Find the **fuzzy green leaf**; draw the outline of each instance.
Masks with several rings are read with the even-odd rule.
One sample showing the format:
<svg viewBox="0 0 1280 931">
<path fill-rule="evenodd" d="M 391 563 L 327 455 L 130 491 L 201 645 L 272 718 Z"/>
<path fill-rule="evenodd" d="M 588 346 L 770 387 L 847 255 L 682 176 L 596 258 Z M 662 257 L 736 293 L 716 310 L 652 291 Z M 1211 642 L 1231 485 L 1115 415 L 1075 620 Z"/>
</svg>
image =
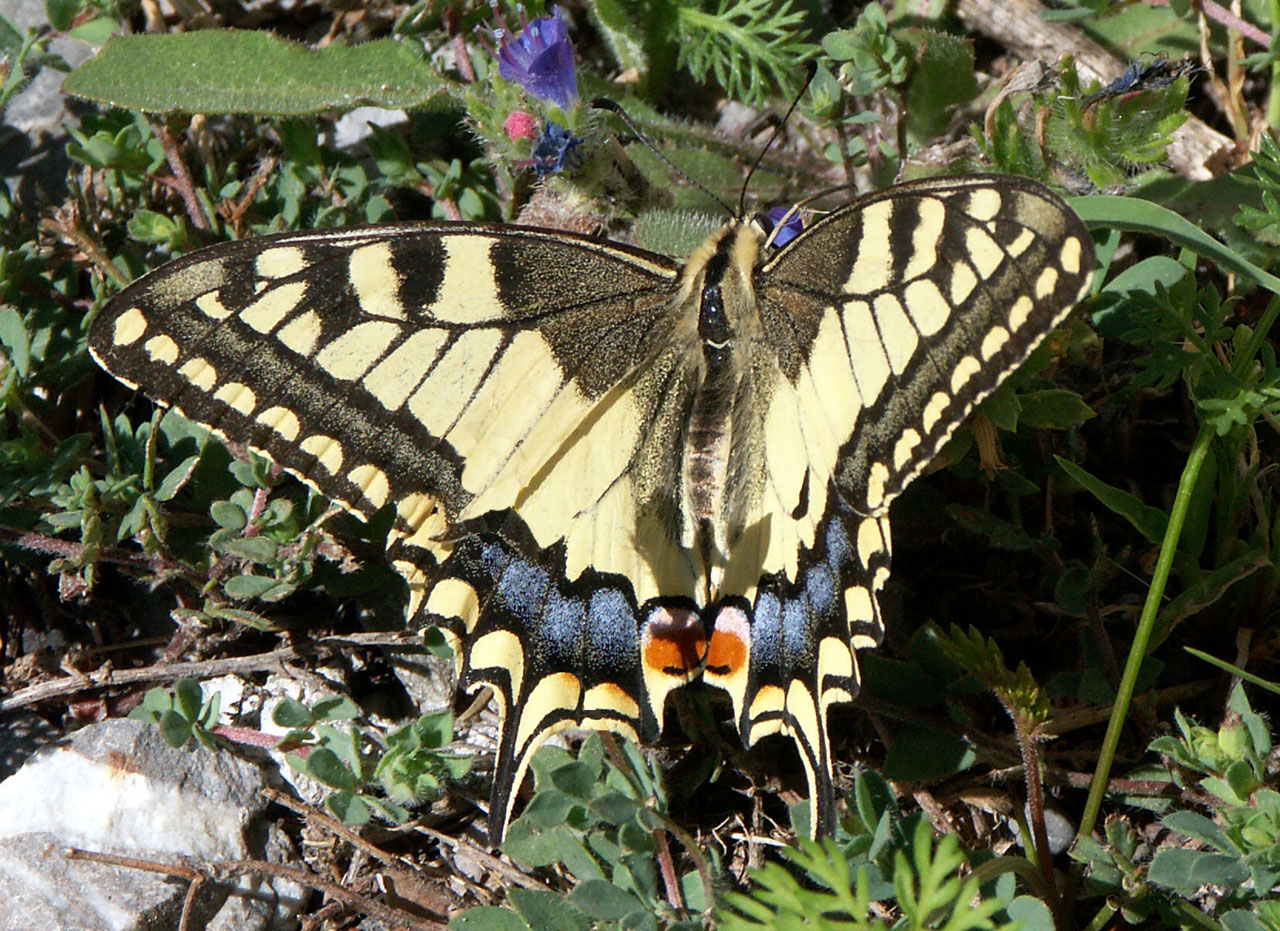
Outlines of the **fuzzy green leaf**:
<svg viewBox="0 0 1280 931">
<path fill-rule="evenodd" d="M 216 524 L 225 529 L 239 532 L 247 523 L 247 515 L 241 507 L 229 501 L 216 501 L 210 507 L 210 514 Z"/>
<path fill-rule="evenodd" d="M 349 791 L 353 791 L 355 787 L 355 776 L 337 753 L 326 747 L 321 747 L 310 753 L 305 760 L 305 772 L 330 788 Z"/>
<path fill-rule="evenodd" d="M 1239 886 L 1249 878 L 1249 871 L 1239 859 L 1220 854 L 1173 848 L 1165 848 L 1156 853 L 1149 868 L 1148 877 L 1151 882 L 1187 894 L 1206 884 L 1227 887 Z"/>
<path fill-rule="evenodd" d="M 6 349 L 8 357 L 20 377 L 24 379 L 28 376 L 30 369 L 30 339 L 20 314 L 15 308 L 6 307 L 0 310 L 0 345 Z"/>
<path fill-rule="evenodd" d="M 162 502 L 171 500 L 189 479 L 200 461 L 200 456 L 191 456 L 184 460 L 176 467 L 168 472 L 155 493 L 155 499 Z"/>
<path fill-rule="evenodd" d="M 569 893 L 568 901 L 591 917 L 600 920 L 618 920 L 634 911 L 642 904 L 630 893 L 606 881 L 595 879 L 590 879 L 582 882 Z"/>
<path fill-rule="evenodd" d="M 277 543 L 265 537 L 259 536 L 252 537 L 238 537 L 227 540 L 218 548 L 222 552 L 262 564 L 270 563 L 277 558 L 279 547 Z"/>
<path fill-rule="evenodd" d="M 1230 851 L 1233 847 L 1230 839 L 1220 825 L 1205 816 L 1194 811 L 1173 811 L 1162 819 L 1164 826 L 1172 831 L 1189 836 L 1208 844 L 1220 851 Z"/>
<path fill-rule="evenodd" d="M 1066 429 L 1081 424 L 1097 415 L 1077 392 L 1064 389 L 1046 389 L 1022 393 L 1019 397 L 1021 407 L 1020 420 L 1031 427 L 1053 429 Z"/>
<path fill-rule="evenodd" d="M 239 600 L 247 600 L 261 597 L 278 584 L 275 579 L 253 575 L 242 575 L 228 579 L 222 587 L 229 597 Z"/>
<path fill-rule="evenodd" d="M 649 60 L 644 47 L 644 37 L 628 14 L 626 5 L 614 0 L 596 0 L 588 9 L 621 70 L 635 69 L 638 76 L 642 77 L 648 72 Z"/>
<path fill-rule="evenodd" d="M 148 112 L 237 113 L 280 116 L 313 114 L 327 110 L 348 110 L 365 104 L 393 108 L 422 108 L 437 102 L 445 93 L 445 84 L 438 72 L 416 54 L 408 44 L 392 40 L 376 40 L 356 46 L 331 45 L 316 51 L 259 31 L 204 30 L 180 34 L 117 36 L 107 43 L 98 55 L 66 77 L 63 92 L 109 104 Z"/>
<path fill-rule="evenodd" d="M 359 826 L 367 823 L 370 819 L 370 810 L 366 800 L 348 789 L 331 794 L 325 801 L 326 805 L 335 816 L 345 824 L 353 826 Z"/>
<path fill-rule="evenodd" d="M 1270 931 L 1253 913 L 1242 910 L 1237 910 L 1221 915 L 1221 925 L 1229 931 Z"/>
<path fill-rule="evenodd" d="M 495 906 L 482 906 L 469 909 L 455 916 L 448 924 L 450 931 L 530 931 L 530 926 L 515 912 L 509 909 Z"/>
<path fill-rule="evenodd" d="M 569 903 L 559 894 L 537 890 L 524 889 L 516 887 L 509 890 L 512 904 L 523 919 L 533 928 L 555 928 L 559 931 L 590 930 L 592 923 L 589 917 Z"/>
<path fill-rule="evenodd" d="M 911 140 L 918 145 L 923 145 L 944 134 L 955 113 L 956 107 L 977 96 L 978 88 L 974 75 L 975 65 L 973 41 L 930 30 L 909 30 L 900 34 L 903 41 L 914 41 L 916 45 L 916 61 L 907 92 L 907 125 Z"/>
<path fill-rule="evenodd" d="M 184 746 L 192 735 L 191 722 L 174 710 L 167 710 L 160 717 L 158 722 L 164 739 L 169 746 L 176 748 L 180 748 Z"/>
<path fill-rule="evenodd" d="M 1019 931 L 1054 931 L 1055 926 L 1052 914 L 1042 900 L 1029 895 L 1022 895 L 1017 897 L 1007 906 L 1006 911 L 1010 919 L 1019 922 Z"/>
<path fill-rule="evenodd" d="M 315 719 L 311 711 L 303 704 L 293 699 L 286 698 L 277 705 L 272 712 L 271 718 L 274 724 L 287 728 L 305 728 L 310 726 Z"/>
<path fill-rule="evenodd" d="M 176 683 L 174 694 L 177 710 L 181 713 L 190 721 L 197 721 L 203 700 L 203 693 L 199 682 L 191 678 L 182 678 Z"/>
</svg>

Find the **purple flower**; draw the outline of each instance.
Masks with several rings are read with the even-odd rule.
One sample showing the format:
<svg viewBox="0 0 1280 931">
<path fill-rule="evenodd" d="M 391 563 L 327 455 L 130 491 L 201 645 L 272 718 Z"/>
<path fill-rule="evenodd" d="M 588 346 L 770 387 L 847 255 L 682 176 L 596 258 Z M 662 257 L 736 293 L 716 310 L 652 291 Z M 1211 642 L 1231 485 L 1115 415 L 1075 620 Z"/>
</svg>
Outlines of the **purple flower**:
<svg viewBox="0 0 1280 931">
<path fill-rule="evenodd" d="M 775 248 L 781 248 L 797 237 L 804 230 L 804 221 L 799 211 L 791 212 L 790 208 L 776 207 L 767 211 L 771 229 L 789 213 L 791 214 L 784 224 L 773 235 L 771 245 Z"/>
<path fill-rule="evenodd" d="M 497 26 L 491 34 L 498 46 L 496 50 L 481 38 L 482 43 L 499 60 L 499 75 L 505 80 L 517 83 L 529 93 L 564 110 L 569 109 L 578 99 L 572 47 L 560 9 L 556 6 L 551 17 L 528 20 L 521 7 L 522 31 L 513 37 L 505 23 L 494 13 Z"/>
</svg>

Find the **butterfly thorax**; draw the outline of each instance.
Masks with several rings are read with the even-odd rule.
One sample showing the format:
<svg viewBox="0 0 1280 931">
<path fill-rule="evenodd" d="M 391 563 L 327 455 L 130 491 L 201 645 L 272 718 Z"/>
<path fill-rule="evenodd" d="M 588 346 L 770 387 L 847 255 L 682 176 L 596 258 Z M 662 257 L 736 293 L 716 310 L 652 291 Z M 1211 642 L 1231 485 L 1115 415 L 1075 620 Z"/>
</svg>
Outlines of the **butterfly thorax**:
<svg viewBox="0 0 1280 931">
<path fill-rule="evenodd" d="M 685 270 L 684 307 L 697 321 L 699 375 L 690 408 L 682 462 L 683 495 L 688 523 L 686 544 L 697 553 L 706 571 L 707 599 L 720 584 L 731 543 L 727 516 L 734 510 L 728 506 L 726 492 L 731 484 L 731 463 L 736 407 L 748 369 L 744 349 L 755 327 L 752 275 L 760 240 L 759 230 L 736 221 L 715 232 L 691 258 Z"/>
</svg>

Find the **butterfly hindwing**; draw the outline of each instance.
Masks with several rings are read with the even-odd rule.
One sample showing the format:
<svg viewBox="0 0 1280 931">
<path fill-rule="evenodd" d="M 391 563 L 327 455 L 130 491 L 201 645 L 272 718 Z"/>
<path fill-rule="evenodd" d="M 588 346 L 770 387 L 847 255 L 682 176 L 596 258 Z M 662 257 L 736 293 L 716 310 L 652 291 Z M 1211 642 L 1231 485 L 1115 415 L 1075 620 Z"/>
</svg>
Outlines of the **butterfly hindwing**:
<svg viewBox="0 0 1280 931">
<path fill-rule="evenodd" d="M 728 692 L 744 745 L 779 731 L 796 741 L 810 785 L 816 831 L 831 831 L 836 810 L 827 712 L 859 690 L 855 650 L 878 644 L 883 632 L 878 596 L 889 573 L 888 503 L 922 470 L 971 409 L 1026 357 L 1087 289 L 1093 248 L 1082 224 L 1057 197 L 1032 181 L 982 176 L 912 182 L 835 211 L 781 250 L 767 251 L 760 232 L 740 220 L 725 225 L 683 265 L 639 250 L 553 231 L 480 224 L 409 224 L 284 234 L 211 247 L 176 260 L 122 291 L 90 329 L 90 349 L 103 368 L 221 435 L 257 449 L 347 509 L 366 518 L 386 505 L 396 510 L 388 556 L 410 584 L 409 616 L 438 623 L 455 648 L 463 688 L 492 687 L 503 719 L 490 812 L 491 840 L 500 840 L 531 754 L 547 736 L 571 726 L 610 730 L 644 742 L 657 737 L 667 693 L 699 675 Z"/>
</svg>

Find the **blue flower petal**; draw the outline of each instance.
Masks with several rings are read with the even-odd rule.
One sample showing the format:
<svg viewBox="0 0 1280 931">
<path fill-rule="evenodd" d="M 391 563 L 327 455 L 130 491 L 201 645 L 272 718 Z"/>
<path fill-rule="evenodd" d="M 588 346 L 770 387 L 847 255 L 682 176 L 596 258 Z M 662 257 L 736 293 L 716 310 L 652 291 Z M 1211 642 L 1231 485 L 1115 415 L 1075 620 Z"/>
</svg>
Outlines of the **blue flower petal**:
<svg viewBox="0 0 1280 931">
<path fill-rule="evenodd" d="M 520 34 L 512 38 L 506 35 L 506 30 L 495 31 L 495 37 L 503 36 L 497 52 L 500 77 L 518 84 L 531 94 L 562 109 L 570 108 L 578 99 L 572 44 L 569 39 L 561 11 L 557 6 L 552 17 L 541 18 L 526 22 Z"/>
<path fill-rule="evenodd" d="M 781 248 L 797 237 L 804 230 L 804 221 L 799 211 L 791 212 L 790 208 L 776 207 L 768 210 L 768 217 L 771 224 L 771 229 L 790 212 L 791 216 L 786 221 L 774 234 L 771 244 L 774 248 Z"/>
</svg>

